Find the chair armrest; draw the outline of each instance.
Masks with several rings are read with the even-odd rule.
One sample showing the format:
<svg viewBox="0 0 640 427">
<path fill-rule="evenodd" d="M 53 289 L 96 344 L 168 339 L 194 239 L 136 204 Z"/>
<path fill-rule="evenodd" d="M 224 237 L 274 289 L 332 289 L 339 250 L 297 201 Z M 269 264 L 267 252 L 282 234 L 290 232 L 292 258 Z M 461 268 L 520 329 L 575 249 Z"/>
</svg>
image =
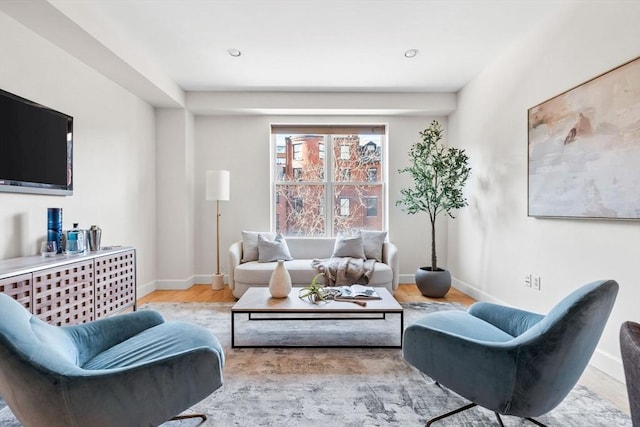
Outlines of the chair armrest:
<svg viewBox="0 0 640 427">
<path fill-rule="evenodd" d="M 235 286 L 234 277 L 235 267 L 241 264 L 242 254 L 243 256 L 242 245 L 242 241 L 240 240 L 235 242 L 230 246 L 228 256 L 228 270 L 229 286 L 232 291 Z"/>
<path fill-rule="evenodd" d="M 489 323 L 502 330 L 510 335 L 515 337 L 520 335 L 542 320 L 545 316 L 511 307 L 485 302 L 476 302 L 468 309 L 468 313 Z"/>
<path fill-rule="evenodd" d="M 404 359 L 437 382 L 482 406 L 496 410 L 501 407 L 508 410 L 499 402 L 509 402 L 516 376 L 517 348 L 512 345 L 510 341 L 483 341 L 465 337 L 458 333 L 439 328 L 433 328 L 417 322 L 405 328 L 402 351 Z M 448 312 L 438 312 L 444 318 Z"/>
<path fill-rule="evenodd" d="M 383 242 L 382 255 L 382 262 L 388 265 L 391 269 L 393 274 L 392 285 L 392 289 L 395 290 L 399 287 L 399 266 L 398 251 L 397 246 L 392 243 L 388 241 Z"/>
<path fill-rule="evenodd" d="M 61 328 L 73 341 L 77 349 L 80 365 L 94 357 L 98 354 L 132 337 L 145 330 L 164 323 L 164 319 L 159 312 L 152 310 L 140 310 L 135 312 L 118 315 L 83 324 L 71 326 L 65 326 Z"/>
</svg>

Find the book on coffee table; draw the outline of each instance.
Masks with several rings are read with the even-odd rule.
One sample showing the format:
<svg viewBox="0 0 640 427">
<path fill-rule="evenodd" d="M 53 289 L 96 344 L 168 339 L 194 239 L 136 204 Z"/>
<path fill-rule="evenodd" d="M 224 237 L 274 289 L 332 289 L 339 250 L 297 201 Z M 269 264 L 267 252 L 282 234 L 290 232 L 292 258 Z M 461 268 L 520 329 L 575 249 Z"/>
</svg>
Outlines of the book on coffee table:
<svg viewBox="0 0 640 427">
<path fill-rule="evenodd" d="M 328 288 L 341 292 L 335 296 L 335 298 L 344 299 L 360 299 L 365 300 L 380 299 L 382 298 L 378 295 L 373 287 L 357 284 L 349 286 L 341 286 Z"/>
</svg>

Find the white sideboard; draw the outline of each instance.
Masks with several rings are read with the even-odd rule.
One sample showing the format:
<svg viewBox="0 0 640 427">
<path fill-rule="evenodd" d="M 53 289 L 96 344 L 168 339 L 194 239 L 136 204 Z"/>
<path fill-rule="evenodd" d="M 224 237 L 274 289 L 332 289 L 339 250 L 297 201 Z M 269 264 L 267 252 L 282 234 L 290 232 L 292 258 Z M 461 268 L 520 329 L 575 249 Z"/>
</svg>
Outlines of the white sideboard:
<svg viewBox="0 0 640 427">
<path fill-rule="evenodd" d="M 136 253 L 133 247 L 116 247 L 70 256 L 62 254 L 51 257 L 32 256 L 0 260 L 0 292 L 10 295 L 40 319 L 55 325 L 65 325 L 81 323 L 98 319 L 128 308 L 136 309 Z"/>
</svg>

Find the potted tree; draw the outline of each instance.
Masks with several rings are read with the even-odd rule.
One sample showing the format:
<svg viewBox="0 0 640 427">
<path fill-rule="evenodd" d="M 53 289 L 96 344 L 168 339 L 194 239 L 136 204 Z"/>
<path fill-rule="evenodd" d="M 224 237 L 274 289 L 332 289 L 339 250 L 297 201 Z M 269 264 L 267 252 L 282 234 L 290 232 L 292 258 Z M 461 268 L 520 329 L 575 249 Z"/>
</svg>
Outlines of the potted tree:
<svg viewBox="0 0 640 427">
<path fill-rule="evenodd" d="M 411 165 L 399 170 L 399 173 L 409 173 L 413 179 L 414 183 L 413 187 L 400 189 L 402 197 L 395 205 L 404 205 L 403 211 L 409 214 L 424 212 L 428 215 L 431 228 L 431 266 L 424 266 L 417 269 L 415 279 L 418 287 L 423 295 L 430 297 L 443 297 L 451 287 L 451 275 L 448 271 L 439 267 L 437 263 L 436 242 L 436 231 L 435 227 L 437 216 L 443 213 L 454 219 L 453 211 L 468 205 L 463 193 L 463 188 L 470 174 L 471 169 L 468 165 L 468 157 L 464 150 L 451 147 L 445 147 L 439 142 L 442 138 L 443 130 L 438 121 L 434 120 L 426 129 L 420 132 L 421 140 L 412 145 L 409 154 Z"/>
</svg>

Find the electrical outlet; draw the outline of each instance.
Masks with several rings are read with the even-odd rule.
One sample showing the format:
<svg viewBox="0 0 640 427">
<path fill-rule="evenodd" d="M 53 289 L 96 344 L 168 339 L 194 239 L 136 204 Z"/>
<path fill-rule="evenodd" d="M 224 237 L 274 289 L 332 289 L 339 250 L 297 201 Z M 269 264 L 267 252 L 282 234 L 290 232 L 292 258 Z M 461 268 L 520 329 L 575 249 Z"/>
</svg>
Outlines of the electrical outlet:
<svg viewBox="0 0 640 427">
<path fill-rule="evenodd" d="M 532 287 L 537 290 L 540 290 L 541 288 L 541 280 L 540 276 L 533 276 L 532 279 Z"/>
<path fill-rule="evenodd" d="M 532 287 L 532 275 L 528 273 L 524 275 L 524 285 L 527 287 Z"/>
</svg>

